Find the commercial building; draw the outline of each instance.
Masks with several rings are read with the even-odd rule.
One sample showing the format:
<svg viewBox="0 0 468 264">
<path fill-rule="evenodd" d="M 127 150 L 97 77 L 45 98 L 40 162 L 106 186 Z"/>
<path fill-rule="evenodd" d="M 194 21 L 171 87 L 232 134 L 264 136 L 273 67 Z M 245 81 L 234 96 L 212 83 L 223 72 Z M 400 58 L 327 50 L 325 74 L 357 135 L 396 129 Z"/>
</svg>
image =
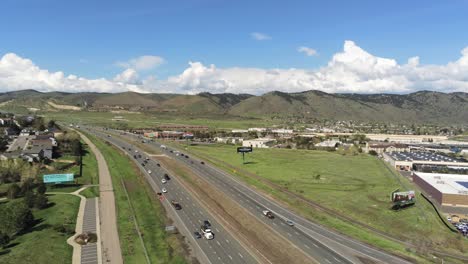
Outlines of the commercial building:
<svg viewBox="0 0 468 264">
<path fill-rule="evenodd" d="M 430 152 L 416 151 L 410 152 L 404 151 L 406 152 L 399 152 L 383 153 L 384 160 L 390 163 L 395 169 L 400 170 L 410 171 L 414 167 L 418 165 L 435 166 L 443 166 L 458 167 L 462 168 L 464 167 L 468 167 L 468 161 L 464 159 L 458 158 L 454 158 L 444 155 L 436 153 Z"/>
<path fill-rule="evenodd" d="M 257 138 L 259 139 L 245 140 L 242 142 L 242 146 L 246 147 L 261 148 L 269 148 L 275 145 L 276 140 L 267 138 Z"/>
<path fill-rule="evenodd" d="M 413 182 L 419 186 L 423 191 L 441 206 L 468 208 L 468 175 L 450 174 L 424 173 L 416 172 L 413 175 Z"/>
<path fill-rule="evenodd" d="M 365 149 L 364 149 L 366 153 L 369 153 L 369 151 L 374 151 L 379 154 L 383 154 L 385 152 L 406 152 L 410 151 L 410 149 L 408 145 L 399 143 L 381 142 L 367 142 L 366 145 Z"/>
<path fill-rule="evenodd" d="M 339 145 L 343 143 L 342 142 L 338 140 L 332 139 L 331 139 L 315 144 L 315 147 L 330 148 L 335 148 Z"/>
</svg>

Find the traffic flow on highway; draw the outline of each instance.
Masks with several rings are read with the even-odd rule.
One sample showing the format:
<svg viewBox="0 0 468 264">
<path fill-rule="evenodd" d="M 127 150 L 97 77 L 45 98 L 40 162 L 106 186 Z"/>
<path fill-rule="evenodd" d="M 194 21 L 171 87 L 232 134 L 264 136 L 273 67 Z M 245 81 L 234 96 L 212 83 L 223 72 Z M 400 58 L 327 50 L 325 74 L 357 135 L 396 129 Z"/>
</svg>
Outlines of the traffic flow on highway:
<svg viewBox="0 0 468 264">
<path fill-rule="evenodd" d="M 369 246 L 320 226 L 301 217 L 262 194 L 236 179 L 227 173 L 205 162 L 179 150 L 134 134 L 117 131 L 97 129 L 91 128 L 89 131 L 117 146 L 127 153 L 145 173 L 155 191 L 165 203 L 169 204 L 189 235 L 210 262 L 215 263 L 255 263 L 259 262 L 246 246 L 241 244 L 222 227 L 203 205 L 186 190 L 178 180 L 161 166 L 156 157 L 150 157 L 131 143 L 132 139 L 164 152 L 162 153 L 189 168 L 197 175 L 235 201 L 263 224 L 269 226 L 274 233 L 285 238 L 296 247 L 304 252 L 320 263 L 362 263 L 363 258 L 369 261 L 388 263 L 410 263 L 405 260 Z M 125 137 L 130 140 L 125 140 L 119 137 Z"/>
</svg>

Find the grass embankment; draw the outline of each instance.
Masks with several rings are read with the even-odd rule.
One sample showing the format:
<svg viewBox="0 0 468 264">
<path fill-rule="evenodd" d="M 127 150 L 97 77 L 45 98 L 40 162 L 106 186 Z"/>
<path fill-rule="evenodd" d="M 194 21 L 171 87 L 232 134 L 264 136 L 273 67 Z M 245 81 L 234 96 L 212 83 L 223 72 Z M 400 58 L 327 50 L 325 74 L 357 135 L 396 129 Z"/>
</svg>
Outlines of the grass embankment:
<svg viewBox="0 0 468 264">
<path fill-rule="evenodd" d="M 416 257 L 411 250 L 402 245 L 380 237 L 362 228 L 351 225 L 344 221 L 318 211 L 300 201 L 260 180 L 250 177 L 247 173 L 253 173 L 266 180 L 324 206 L 335 210 L 344 215 L 381 231 L 409 242 L 417 246 L 418 254 L 427 252 L 428 249 L 439 249 L 463 255 L 468 247 L 468 242 L 459 236 L 448 231 L 428 203 L 419 194 L 417 204 L 413 208 L 397 211 L 390 210 L 389 196 L 392 191 L 402 187 L 400 182 L 407 179 L 399 179 L 378 159 L 364 154 L 356 156 L 344 156 L 331 152 L 276 149 L 255 149 L 253 153 L 247 155 L 247 164 L 243 165 L 241 156 L 236 153 L 235 147 L 223 145 L 203 146 L 190 146 L 188 150 L 206 159 L 235 175 L 250 184 L 271 194 L 276 198 L 289 205 L 305 216 L 314 219 L 339 231 L 395 253 L 403 254 Z"/>
<path fill-rule="evenodd" d="M 185 263 L 183 244 L 174 235 L 170 235 L 165 232 L 164 228 L 168 220 L 165 215 L 164 209 L 138 169 L 132 161 L 126 156 L 115 148 L 107 144 L 93 136 L 86 134 L 100 150 L 105 158 L 108 164 L 112 178 L 117 210 L 117 222 L 122 252 L 125 263 L 146 263 L 146 259 L 144 253 L 144 249 L 140 241 L 134 222 L 136 220 L 142 234 L 144 243 L 150 259 L 152 263 Z M 127 198 L 124 187 L 128 191 L 129 200 Z M 135 215 L 132 212 L 131 205 L 134 209 Z"/>
<path fill-rule="evenodd" d="M 54 226 L 66 224 L 74 227 L 76 223 L 76 219 L 80 201 L 78 197 L 71 195 L 63 194 L 65 195 L 49 195 L 48 198 L 51 206 L 45 209 L 39 210 L 33 209 L 34 218 L 42 220 L 41 222 L 25 233 L 14 238 L 9 247 L 3 250 L 0 249 L 0 263 L 5 264 L 29 263 L 46 264 L 54 264 L 71 263 L 73 248 L 66 243 L 67 238 L 71 235 L 61 233 L 55 230 Z"/>
</svg>

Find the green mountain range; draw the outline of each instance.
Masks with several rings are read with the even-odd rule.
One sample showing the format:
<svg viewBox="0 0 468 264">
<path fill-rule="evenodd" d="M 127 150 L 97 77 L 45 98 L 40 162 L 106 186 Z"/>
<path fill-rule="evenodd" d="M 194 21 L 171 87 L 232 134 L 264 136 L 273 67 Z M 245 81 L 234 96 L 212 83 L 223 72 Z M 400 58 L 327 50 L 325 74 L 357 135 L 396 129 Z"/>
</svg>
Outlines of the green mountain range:
<svg viewBox="0 0 468 264">
<path fill-rule="evenodd" d="M 81 93 L 50 92 L 44 93 L 33 90 L 24 90 L 11 92 L 0 93 L 0 108 L 7 110 L 22 107 L 28 109 L 47 111 L 67 110 L 74 111 L 108 111 L 117 109 L 121 110 L 153 112 L 167 112 L 177 114 L 204 115 L 227 115 L 244 117 L 277 118 L 288 118 L 293 117 L 317 119 L 349 120 L 362 121 L 383 121 L 400 123 L 415 122 L 423 122 L 449 124 L 468 124 L 468 93 L 444 93 L 428 91 L 423 91 L 407 94 L 331 94 L 314 90 L 297 93 L 271 92 L 258 96 L 243 94 L 219 94 L 203 93 L 195 95 L 167 94 L 145 94 L 132 92 L 116 93 L 95 93 L 91 92 Z"/>
</svg>

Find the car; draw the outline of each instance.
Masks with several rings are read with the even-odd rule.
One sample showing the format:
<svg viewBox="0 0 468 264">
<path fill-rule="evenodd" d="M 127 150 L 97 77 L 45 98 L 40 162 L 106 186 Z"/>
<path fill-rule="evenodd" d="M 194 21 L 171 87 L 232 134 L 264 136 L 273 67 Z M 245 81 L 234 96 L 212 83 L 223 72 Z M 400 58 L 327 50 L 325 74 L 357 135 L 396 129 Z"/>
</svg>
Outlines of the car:
<svg viewBox="0 0 468 264">
<path fill-rule="evenodd" d="M 170 178 L 168 174 L 164 174 L 164 179 L 166 180 L 170 180 Z"/>
<path fill-rule="evenodd" d="M 464 218 L 462 220 L 461 218 L 459 222 L 464 223 L 468 223 L 468 219 Z"/>
<path fill-rule="evenodd" d="M 160 167 L 160 164 L 159 163 L 155 164 L 159 167 Z"/>
<path fill-rule="evenodd" d="M 204 226 L 208 228 L 211 228 L 211 222 L 210 224 L 209 220 L 204 220 L 203 223 Z"/>
<path fill-rule="evenodd" d="M 200 233 L 197 231 L 195 231 L 194 234 L 194 236 L 196 239 L 200 239 L 202 237 Z"/>
<path fill-rule="evenodd" d="M 163 184 L 167 183 L 167 180 L 166 179 L 162 179 L 161 181 Z"/>
<path fill-rule="evenodd" d="M 137 159 L 137 157 L 138 156 L 134 155 L 134 158 Z"/>
<path fill-rule="evenodd" d="M 141 163 L 141 164 L 144 168 L 145 164 L 145 163 Z"/>
<path fill-rule="evenodd" d="M 286 224 L 290 226 L 294 226 L 294 222 L 290 220 L 286 220 Z"/>
<path fill-rule="evenodd" d="M 172 199 L 171 203 L 174 207 L 176 210 L 180 210 L 183 208 L 181 206 L 177 201 L 173 200 Z"/>
<path fill-rule="evenodd" d="M 151 174 L 153 172 L 150 170 L 148 170 L 148 174 Z"/>
<path fill-rule="evenodd" d="M 142 154 L 138 155 L 138 159 L 139 158 L 143 157 L 140 155 Z"/>
<path fill-rule="evenodd" d="M 189 156 L 187 155 L 184 156 L 187 158 L 189 158 Z"/>
<path fill-rule="evenodd" d="M 135 153 L 138 153 L 138 150 L 135 150 Z"/>
<path fill-rule="evenodd" d="M 204 161 L 199 162 L 203 165 L 205 164 Z"/>
<path fill-rule="evenodd" d="M 167 189 L 166 188 L 162 188 L 161 192 L 162 190 L 162 193 L 167 193 Z"/>
<path fill-rule="evenodd" d="M 264 215 L 269 218 L 272 219 L 274 219 L 274 216 L 272 212 L 268 210 L 264 210 L 263 212 L 262 210 L 263 215 Z"/>
</svg>

